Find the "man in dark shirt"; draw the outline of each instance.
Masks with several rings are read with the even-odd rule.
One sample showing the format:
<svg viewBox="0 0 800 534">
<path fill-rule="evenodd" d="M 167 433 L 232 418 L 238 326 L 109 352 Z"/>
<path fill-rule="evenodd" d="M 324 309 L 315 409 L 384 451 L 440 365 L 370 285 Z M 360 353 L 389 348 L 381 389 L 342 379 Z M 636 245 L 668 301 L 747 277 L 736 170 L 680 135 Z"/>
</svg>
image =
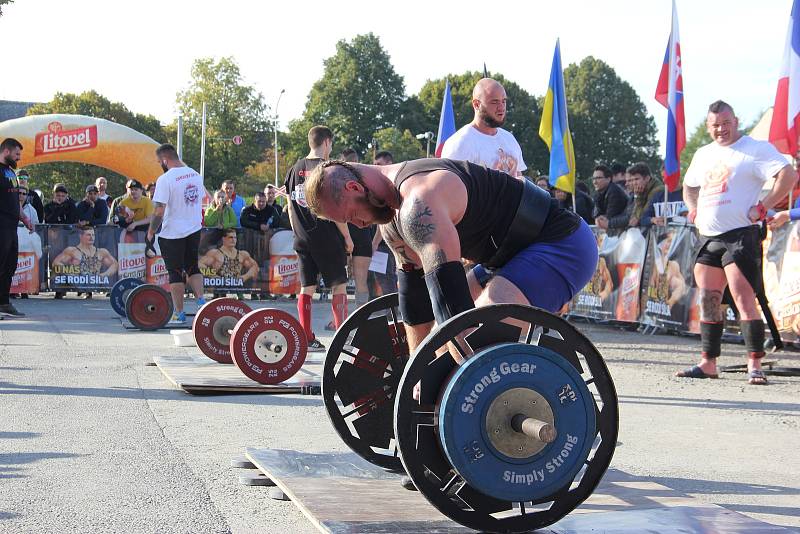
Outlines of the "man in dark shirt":
<svg viewBox="0 0 800 534">
<path fill-rule="evenodd" d="M 29 172 L 23 168 L 17 174 L 20 187 L 24 187 L 28 189 L 28 201 L 37 213 L 38 219 L 40 221 L 44 221 L 44 212 L 43 203 L 38 193 L 30 186 L 29 179 Z"/>
<path fill-rule="evenodd" d="M 9 294 L 12 281 L 17 266 L 18 252 L 18 238 L 17 229 L 18 221 L 22 221 L 29 230 L 33 233 L 33 228 L 29 220 L 20 210 L 18 181 L 14 171 L 21 156 L 22 146 L 16 139 L 8 138 L 0 142 L 0 315 L 23 318 L 24 314 L 20 312 L 10 303 Z"/>
<path fill-rule="evenodd" d="M 609 167 L 601 164 L 596 166 L 593 172 L 592 179 L 596 192 L 594 200 L 594 213 L 595 221 L 598 227 L 605 229 L 609 229 L 609 220 L 624 214 L 628 203 L 628 197 L 623 188 L 612 181 L 613 173 Z"/>
<path fill-rule="evenodd" d="M 558 207 L 549 194 L 526 180 L 522 181 L 505 173 L 467 162 L 444 159 L 422 159 L 388 166 L 350 164 L 340 161 L 325 162 L 313 171 L 306 182 L 306 201 L 313 214 L 340 222 L 351 222 L 361 227 L 377 223 L 386 242 L 394 251 L 398 266 L 400 308 L 411 351 L 438 324 L 465 310 L 494 303 L 514 303 L 537 306 L 556 313 L 594 276 L 598 257 L 596 241 L 589 226 L 576 214 Z M 462 259 L 474 261 L 476 265 L 466 276 Z"/>
<path fill-rule="evenodd" d="M 254 202 L 250 205 L 242 209 L 240 217 L 240 224 L 242 228 L 248 228 L 265 233 L 278 226 L 279 215 L 275 209 L 267 204 L 267 195 L 262 192 L 257 192 L 254 197 Z"/>
<path fill-rule="evenodd" d="M 62 183 L 56 183 L 53 189 L 53 200 L 44 206 L 45 217 L 44 222 L 48 224 L 75 224 L 79 221 L 77 208 L 69 196 L 66 186 Z"/>
<path fill-rule="evenodd" d="M 85 190 L 85 198 L 75 206 L 77 207 L 79 223 L 85 226 L 95 226 L 105 224 L 108 218 L 108 204 L 104 201 L 99 199 L 99 189 L 95 184 L 89 184 Z"/>
<path fill-rule="evenodd" d="M 324 126 L 313 126 L 308 133 L 310 152 L 306 157 L 299 159 L 287 174 L 284 185 L 290 200 L 288 210 L 294 235 L 294 247 L 298 255 L 300 265 L 301 293 L 298 297 L 298 314 L 308 339 L 309 351 L 320 352 L 326 349 L 315 337 L 311 321 L 311 300 L 316 290 L 320 274 L 333 295 L 331 301 L 335 328 L 339 327 L 347 316 L 346 269 L 347 256 L 353 249 L 353 243 L 346 224 L 319 219 L 309 211 L 305 194 L 305 181 L 311 171 L 330 156 L 333 142 L 332 130 Z"/>
<path fill-rule="evenodd" d="M 266 195 L 267 205 L 274 208 L 279 218 L 283 212 L 283 206 L 282 206 L 276 202 L 276 196 L 278 191 L 276 187 L 272 184 L 268 184 L 265 188 L 264 192 Z"/>
</svg>

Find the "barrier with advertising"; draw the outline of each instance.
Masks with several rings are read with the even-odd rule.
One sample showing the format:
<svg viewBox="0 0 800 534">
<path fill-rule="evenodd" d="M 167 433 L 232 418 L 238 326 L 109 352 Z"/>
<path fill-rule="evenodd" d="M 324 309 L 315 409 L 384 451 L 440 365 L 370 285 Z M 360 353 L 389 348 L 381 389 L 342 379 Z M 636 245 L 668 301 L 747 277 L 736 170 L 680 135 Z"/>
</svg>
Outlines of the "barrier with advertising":
<svg viewBox="0 0 800 534">
<path fill-rule="evenodd" d="M 47 238 L 49 265 L 49 289 L 56 291 L 81 291 L 107 289 L 111 287 L 117 279 L 119 268 L 117 257 L 118 232 L 115 226 L 103 226 L 82 228 L 69 225 L 48 226 Z"/>
<path fill-rule="evenodd" d="M 669 329 L 684 329 L 688 319 L 688 315 L 694 294 L 692 286 L 693 282 L 692 269 L 693 254 L 697 243 L 697 234 L 694 228 L 686 226 L 670 226 L 666 227 L 654 226 L 650 230 L 647 242 L 648 249 L 643 270 L 643 281 L 641 322 Z"/>
<path fill-rule="evenodd" d="M 41 289 L 46 289 L 46 284 L 43 284 L 43 273 L 47 273 L 47 259 L 44 253 L 44 244 L 46 240 L 46 227 L 38 226 L 33 233 L 22 227 L 18 227 L 18 255 L 17 266 L 10 289 L 11 294 L 38 294 Z"/>
<path fill-rule="evenodd" d="M 202 231 L 199 253 L 199 265 L 204 278 L 205 288 L 226 292 L 266 292 L 269 284 L 269 234 L 238 228 L 233 228 L 224 230 L 207 228 Z"/>
<path fill-rule="evenodd" d="M 645 259 L 646 247 L 646 239 L 638 228 L 631 228 L 619 235 L 610 236 L 603 230 L 595 227 L 593 230 L 598 244 L 599 260 L 595 274 L 587 286 L 576 295 L 570 308 L 573 315 L 602 320 L 614 320 L 630 322 L 638 320 L 639 314 L 639 297 L 642 267 Z"/>
</svg>

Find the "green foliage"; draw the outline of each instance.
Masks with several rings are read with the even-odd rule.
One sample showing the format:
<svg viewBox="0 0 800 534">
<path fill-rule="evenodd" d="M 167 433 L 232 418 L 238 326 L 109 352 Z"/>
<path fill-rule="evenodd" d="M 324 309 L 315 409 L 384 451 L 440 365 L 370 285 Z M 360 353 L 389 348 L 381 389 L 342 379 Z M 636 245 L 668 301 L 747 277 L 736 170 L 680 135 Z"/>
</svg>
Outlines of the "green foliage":
<svg viewBox="0 0 800 534">
<path fill-rule="evenodd" d="M 702 146 L 711 142 L 711 139 L 707 132 L 705 118 L 700 122 L 699 122 L 687 140 L 686 145 L 681 154 L 681 179 L 684 176 L 696 151 Z"/>
<path fill-rule="evenodd" d="M 372 163 L 374 153 L 385 150 L 391 152 L 395 162 L 403 161 L 422 158 L 426 157 L 426 151 L 422 146 L 420 141 L 407 129 L 403 131 L 397 128 L 391 127 L 382 129 L 375 133 L 374 137 L 378 150 L 370 151 L 365 155 L 365 162 Z M 434 148 L 432 145 L 431 151 L 432 153 Z"/>
<path fill-rule="evenodd" d="M 308 153 L 307 132 L 313 126 L 319 124 L 328 126 L 334 133 L 334 154 L 346 147 L 352 147 L 360 153 L 365 153 L 376 131 L 398 124 L 405 91 L 403 78 L 395 72 L 389 56 L 381 45 L 378 37 L 371 33 L 364 35 L 358 35 L 349 42 L 341 39 L 336 46 L 336 53 L 325 60 L 323 76 L 311 87 L 303 117 L 289 123 L 289 145 L 287 157 L 291 162 Z"/>
<path fill-rule="evenodd" d="M 78 114 L 108 120 L 131 128 L 152 138 L 158 142 L 166 142 L 167 134 L 155 117 L 131 112 L 123 103 L 112 102 L 95 91 L 87 91 L 81 94 L 57 93 L 50 102 L 33 105 L 28 111 L 27 115 L 58 114 Z M 125 177 L 112 171 L 88 164 L 64 162 L 33 165 L 28 168 L 31 175 L 32 186 L 41 189 L 48 198 L 55 182 L 64 182 L 74 198 L 82 199 L 85 186 L 94 182 L 98 176 L 106 176 L 108 183 L 108 193 L 116 196 L 124 193 Z"/>
<path fill-rule="evenodd" d="M 483 73 L 475 71 L 428 81 L 424 84 L 417 96 L 411 98 L 420 101 L 418 106 L 415 101 L 406 105 L 407 115 L 403 118 L 409 122 L 402 123 L 403 127 L 411 128 L 413 132 L 437 131 L 446 81 L 450 81 L 455 122 L 457 129 L 472 121 L 474 117 L 472 105 L 472 92 L 476 83 L 483 77 Z M 546 146 L 538 135 L 538 129 L 541 118 L 541 107 L 535 96 L 530 94 L 515 83 L 497 73 L 491 76 L 503 85 L 507 93 L 508 101 L 506 120 L 503 128 L 512 132 L 522 148 L 523 156 L 528 167 L 527 175 L 546 174 L 549 163 L 549 154 Z M 412 123 L 421 119 L 425 121 Z"/>
<path fill-rule="evenodd" d="M 583 59 L 578 65 L 572 63 L 564 71 L 565 90 L 571 131 L 573 135 L 578 177 L 589 177 L 596 162 L 609 163 L 617 160 L 625 165 L 640 161 L 648 163 L 655 175 L 660 175 L 662 163 L 659 153 L 655 122 L 630 84 L 620 79 L 612 68 L 604 62 L 590 56 Z"/>
<path fill-rule="evenodd" d="M 205 165 L 206 188 L 217 188 L 226 179 L 235 179 L 239 190 L 259 189 L 258 184 L 251 184 L 244 178 L 247 167 L 262 160 L 266 148 L 271 145 L 272 131 L 263 97 L 255 88 L 244 83 L 239 67 L 233 58 L 227 57 L 216 61 L 211 58 L 202 58 L 195 61 L 191 70 L 191 81 L 187 89 L 177 94 L 177 106 L 184 119 L 184 139 L 183 158 L 186 163 L 199 171 L 203 103 L 207 103 L 207 119 Z M 236 135 L 242 136 L 242 145 L 234 145 L 230 139 Z"/>
</svg>

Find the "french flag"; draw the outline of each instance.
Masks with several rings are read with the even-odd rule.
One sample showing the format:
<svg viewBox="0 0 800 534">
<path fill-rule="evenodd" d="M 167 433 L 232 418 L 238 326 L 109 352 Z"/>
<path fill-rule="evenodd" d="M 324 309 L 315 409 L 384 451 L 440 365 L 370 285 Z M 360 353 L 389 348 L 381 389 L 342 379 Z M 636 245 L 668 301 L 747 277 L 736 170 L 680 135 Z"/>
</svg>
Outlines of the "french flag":
<svg viewBox="0 0 800 534">
<path fill-rule="evenodd" d="M 445 91 L 442 106 L 437 136 L 437 143 L 435 153 L 436 158 L 441 157 L 442 150 L 447 139 L 453 135 L 456 131 L 452 101 L 451 96 L 451 91 L 449 81 L 446 81 Z"/>
<path fill-rule="evenodd" d="M 800 134 L 800 4 L 795 0 L 792 6 L 791 16 L 787 34 L 780 78 L 778 83 L 769 135 L 769 141 L 781 152 L 794 157 L 798 151 L 798 134 Z"/>
<path fill-rule="evenodd" d="M 673 0 L 672 5 L 672 19 L 669 40 L 656 90 L 655 99 L 668 110 L 666 151 L 664 175 L 664 180 L 668 191 L 673 191 L 678 187 L 680 180 L 680 155 L 686 144 L 686 134 L 683 95 L 682 65 L 679 32 L 676 6 Z"/>
</svg>

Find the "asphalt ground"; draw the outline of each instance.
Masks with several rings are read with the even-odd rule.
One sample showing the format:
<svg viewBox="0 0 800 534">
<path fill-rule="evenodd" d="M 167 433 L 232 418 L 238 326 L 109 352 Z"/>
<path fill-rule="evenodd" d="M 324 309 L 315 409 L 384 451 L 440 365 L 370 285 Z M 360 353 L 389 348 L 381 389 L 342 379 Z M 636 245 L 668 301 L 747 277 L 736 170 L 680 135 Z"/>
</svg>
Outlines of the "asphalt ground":
<svg viewBox="0 0 800 534">
<path fill-rule="evenodd" d="M 20 532 L 303 533 L 315 530 L 292 503 L 269 500 L 266 488 L 240 485 L 229 461 L 249 447 L 291 448 L 313 452 L 346 450 L 328 421 L 320 397 L 292 395 L 191 396 L 173 388 L 156 367 L 147 365 L 155 355 L 199 354 L 199 349 L 175 347 L 169 332 L 125 331 L 106 298 L 57 300 L 44 296 L 14 302 L 29 317 L 0 321 L 0 533 Z M 674 372 L 693 363 L 700 346 L 697 338 L 651 335 L 577 323 L 605 355 L 620 397 L 620 436 L 612 467 L 768 523 L 800 528 L 800 377 L 774 377 L 768 387 L 748 386 L 744 374 L 723 374 L 720 380 L 675 379 Z M 321 341 L 328 341 L 322 326 L 330 319 L 329 302 L 314 301 L 314 322 Z M 724 345 L 720 365 L 745 364 L 743 345 Z M 800 367 L 800 354 L 781 353 L 780 365 Z M 252 303 L 295 311 L 295 301 Z M 342 495 L 342 506 L 359 506 L 359 495 Z"/>
</svg>

